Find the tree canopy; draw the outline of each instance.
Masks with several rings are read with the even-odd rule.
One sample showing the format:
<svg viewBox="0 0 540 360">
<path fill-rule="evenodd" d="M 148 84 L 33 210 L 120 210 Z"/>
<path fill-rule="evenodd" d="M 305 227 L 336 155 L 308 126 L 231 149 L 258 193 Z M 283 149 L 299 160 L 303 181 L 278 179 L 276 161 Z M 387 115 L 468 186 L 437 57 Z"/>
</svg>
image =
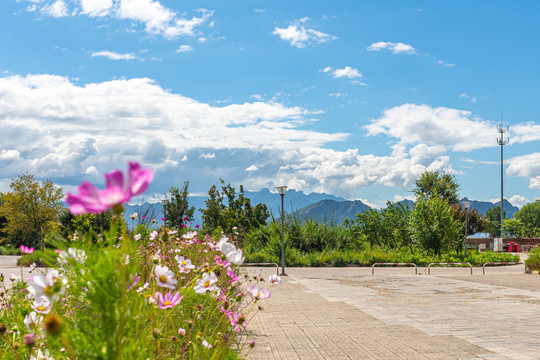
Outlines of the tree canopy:
<svg viewBox="0 0 540 360">
<path fill-rule="evenodd" d="M 237 196 L 235 188 L 229 184 L 225 185 L 224 180 L 220 178 L 221 186 L 221 192 L 214 184 L 210 189 L 208 193 L 209 197 L 205 202 L 207 208 L 199 210 L 202 212 L 203 226 L 206 231 L 211 232 L 219 228 L 227 234 L 231 234 L 235 232 L 243 233 L 265 225 L 270 214 L 265 204 L 257 204 L 254 208 L 251 204 L 250 199 L 245 196 L 243 186 L 241 185 Z"/>
<path fill-rule="evenodd" d="M 3 204 L 0 208 L 0 214 L 6 217 L 7 223 L 5 229 L 8 235 L 10 242 L 14 245 L 23 244 L 27 246 L 36 246 L 41 245 L 45 234 L 49 231 L 56 229 L 58 225 L 58 216 L 62 206 L 61 201 L 63 197 L 62 189 L 56 186 L 49 180 L 41 182 L 35 179 L 34 175 L 26 173 L 16 178 L 11 179 L 10 188 L 12 190 L 3 195 Z"/>
<path fill-rule="evenodd" d="M 170 193 L 170 197 L 166 206 L 165 207 L 165 216 L 167 225 L 176 228 L 181 228 L 184 223 L 192 221 L 195 210 L 194 206 L 190 207 L 188 202 L 189 192 L 188 190 L 189 186 L 189 181 L 185 181 L 181 190 L 177 187 L 170 187 L 169 191 Z"/>
<path fill-rule="evenodd" d="M 454 176 L 449 174 L 438 172 L 440 171 L 424 171 L 416 181 L 413 191 L 419 201 L 420 198 L 427 200 L 436 197 L 447 201 L 451 205 L 459 203 L 459 186 Z"/>
</svg>

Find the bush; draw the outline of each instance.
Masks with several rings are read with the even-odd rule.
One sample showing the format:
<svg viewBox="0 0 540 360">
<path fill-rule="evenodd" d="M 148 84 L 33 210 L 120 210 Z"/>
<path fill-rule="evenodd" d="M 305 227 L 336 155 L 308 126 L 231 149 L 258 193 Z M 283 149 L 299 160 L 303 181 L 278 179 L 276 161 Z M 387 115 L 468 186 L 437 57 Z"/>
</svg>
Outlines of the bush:
<svg viewBox="0 0 540 360">
<path fill-rule="evenodd" d="M 0 255 L 20 255 L 22 254 L 19 248 L 14 247 L 9 245 L 5 246 L 0 246 Z"/>
<path fill-rule="evenodd" d="M 527 269 L 536 271 L 540 270 L 540 247 L 536 247 L 529 252 L 529 257 L 525 260 L 525 264 Z"/>
</svg>

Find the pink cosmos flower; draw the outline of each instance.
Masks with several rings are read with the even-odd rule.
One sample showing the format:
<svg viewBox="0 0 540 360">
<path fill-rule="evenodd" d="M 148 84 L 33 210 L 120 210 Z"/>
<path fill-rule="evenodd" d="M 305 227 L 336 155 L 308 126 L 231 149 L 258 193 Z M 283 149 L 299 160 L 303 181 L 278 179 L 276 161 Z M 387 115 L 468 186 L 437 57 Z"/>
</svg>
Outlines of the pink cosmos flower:
<svg viewBox="0 0 540 360">
<path fill-rule="evenodd" d="M 197 225 L 194 226 L 198 229 L 200 226 L 198 223 Z"/>
<path fill-rule="evenodd" d="M 34 250 L 34 248 L 30 248 L 23 245 L 20 245 L 20 249 L 22 253 L 27 254 L 31 254 Z"/>
<path fill-rule="evenodd" d="M 188 219 L 188 217 L 186 216 L 182 219 L 185 221 L 189 220 Z"/>
<path fill-rule="evenodd" d="M 85 181 L 78 188 L 79 194 L 77 195 L 67 192 L 66 199 L 70 212 L 74 215 L 78 215 L 88 213 L 101 213 L 108 209 L 126 202 L 132 197 L 143 193 L 148 187 L 154 176 L 152 169 L 142 169 L 139 163 L 129 162 L 129 166 L 127 176 L 127 181 L 124 185 L 124 175 L 122 171 L 118 170 L 105 174 L 106 183 L 106 187 L 103 191 L 98 189 L 92 184 Z"/>
<path fill-rule="evenodd" d="M 178 304 L 181 300 L 183 297 L 178 292 L 174 294 L 174 295 L 170 292 L 164 295 L 160 292 L 156 292 L 155 294 L 155 298 L 160 309 L 163 309 L 172 308 Z"/>
<path fill-rule="evenodd" d="M 247 293 L 254 297 L 254 298 L 258 300 L 265 299 L 269 298 L 271 296 L 271 292 L 268 289 L 264 288 L 257 288 L 256 286 L 250 287 L 248 285 L 247 289 Z"/>
</svg>

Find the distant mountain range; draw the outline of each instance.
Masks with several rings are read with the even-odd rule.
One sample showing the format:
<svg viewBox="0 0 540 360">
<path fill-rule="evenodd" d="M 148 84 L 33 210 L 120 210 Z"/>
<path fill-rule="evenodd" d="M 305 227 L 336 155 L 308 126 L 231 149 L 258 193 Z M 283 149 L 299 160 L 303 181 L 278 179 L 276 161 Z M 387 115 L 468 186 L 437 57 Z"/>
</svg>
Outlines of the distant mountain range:
<svg viewBox="0 0 540 360">
<path fill-rule="evenodd" d="M 372 208 L 358 200 L 350 201 L 330 194 L 316 193 L 305 194 L 301 191 L 291 190 L 286 191 L 284 202 L 285 213 L 290 213 L 294 212 L 301 217 L 314 218 L 321 222 L 325 220 L 329 221 L 333 218 L 334 223 L 342 223 L 346 217 L 354 219 L 356 214 Z M 249 198 L 253 206 L 260 203 L 266 204 L 275 218 L 279 218 L 281 213 L 281 198 L 279 194 L 270 192 L 267 188 L 256 192 L 250 191 L 245 191 L 245 196 Z M 128 217 L 132 213 L 137 212 L 141 214 L 147 211 L 151 217 L 160 223 L 163 216 L 163 208 L 161 203 L 149 203 L 147 202 L 141 205 L 127 205 L 125 214 L 129 224 L 132 224 Z M 189 205 L 194 206 L 196 210 L 194 218 L 193 225 L 202 224 L 202 218 L 200 209 L 205 207 L 206 196 L 189 196 Z M 489 208 L 499 205 L 500 201 L 496 203 L 492 203 L 487 201 L 479 201 L 463 198 L 461 202 L 466 201 L 471 201 L 470 209 L 475 209 L 484 215 Z M 520 209 L 504 199 L 504 208 L 507 218 L 512 218 L 515 212 Z M 400 202 L 406 204 L 410 207 L 414 207 L 414 202 L 410 200 L 404 200 Z"/>
</svg>

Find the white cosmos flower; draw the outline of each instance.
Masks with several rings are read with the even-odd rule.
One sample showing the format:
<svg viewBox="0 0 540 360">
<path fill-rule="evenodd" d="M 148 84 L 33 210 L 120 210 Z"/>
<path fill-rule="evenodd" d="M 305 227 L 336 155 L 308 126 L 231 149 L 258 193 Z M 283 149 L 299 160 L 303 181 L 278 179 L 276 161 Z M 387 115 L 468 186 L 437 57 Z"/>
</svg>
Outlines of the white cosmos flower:
<svg viewBox="0 0 540 360">
<path fill-rule="evenodd" d="M 45 314 L 47 314 L 51 311 L 52 305 L 48 297 L 42 295 L 40 298 L 35 300 L 33 306 L 32 304 L 32 308 L 38 313 Z"/>
<path fill-rule="evenodd" d="M 35 299 L 38 299 L 43 295 L 47 296 L 51 301 L 53 296 L 61 291 L 63 282 L 58 270 L 52 269 L 47 272 L 46 276 L 36 275 L 33 277 L 33 281 L 28 288 L 29 296 Z"/>
<path fill-rule="evenodd" d="M 26 315 L 25 320 L 24 318 L 24 323 L 26 326 L 28 330 L 30 330 L 34 327 L 38 327 L 40 325 L 42 318 L 42 317 L 35 312 L 31 312 L 30 314 Z"/>
<path fill-rule="evenodd" d="M 185 273 L 189 273 L 190 271 L 191 270 L 195 268 L 195 267 L 189 259 L 182 257 L 184 256 L 180 256 L 176 255 L 175 258 L 179 265 L 180 271 L 180 272 Z"/>
<path fill-rule="evenodd" d="M 243 263 L 245 259 L 243 256 L 242 250 L 236 248 L 236 246 L 232 244 L 227 242 L 229 238 L 224 237 L 220 239 L 217 245 L 218 249 L 225 255 L 228 262 L 232 264 L 239 265 Z"/>
<path fill-rule="evenodd" d="M 276 285 L 280 284 L 282 280 L 277 274 L 272 274 L 274 275 L 270 275 L 268 279 L 269 279 L 269 282 Z"/>
<path fill-rule="evenodd" d="M 213 272 L 209 272 L 211 273 L 204 273 L 201 279 L 197 280 L 197 284 L 194 288 L 195 292 L 200 293 L 205 293 L 216 289 L 218 288 L 214 285 L 216 284 L 218 280 L 216 276 Z"/>
<path fill-rule="evenodd" d="M 172 271 L 166 266 L 157 265 L 155 268 L 155 273 L 157 281 L 157 285 L 163 287 L 169 288 L 174 290 L 177 283 L 174 272 Z"/>
<path fill-rule="evenodd" d="M 258 300 L 262 299 L 266 299 L 270 297 L 271 293 L 268 289 L 264 288 L 257 288 L 256 286 L 250 287 L 248 285 L 247 290 L 248 294 L 252 295 L 252 296 Z"/>
</svg>

